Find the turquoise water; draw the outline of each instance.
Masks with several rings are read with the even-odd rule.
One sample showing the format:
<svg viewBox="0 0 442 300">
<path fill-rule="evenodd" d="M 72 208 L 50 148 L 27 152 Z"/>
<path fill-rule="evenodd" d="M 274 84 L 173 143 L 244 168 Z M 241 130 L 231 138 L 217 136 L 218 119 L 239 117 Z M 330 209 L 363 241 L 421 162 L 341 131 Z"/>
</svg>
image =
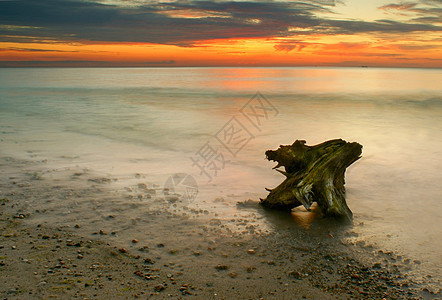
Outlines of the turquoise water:
<svg viewBox="0 0 442 300">
<path fill-rule="evenodd" d="M 360 142 L 363 146 L 363 158 L 348 169 L 346 179 L 348 205 L 355 214 L 355 230 L 361 239 L 421 260 L 426 271 L 440 276 L 438 265 L 442 259 L 442 230 L 440 224 L 442 215 L 441 162 L 442 140 L 442 69 L 314 68 L 143 68 L 37 69 L 0 69 L 0 155 L 29 159 L 47 159 L 49 168 L 79 166 L 119 178 L 118 185 L 128 184 L 135 173 L 144 174 L 146 182 L 162 185 L 172 173 L 185 173 L 195 177 L 200 192 L 191 205 L 207 206 L 217 198 L 222 197 L 232 202 L 263 197 L 267 194 L 263 187 L 274 187 L 282 181 L 282 176 L 270 169 L 275 165 L 264 160 L 264 150 L 275 149 L 281 144 L 290 144 L 297 139 L 304 139 L 310 145 L 336 138 Z M 248 120 L 241 110 L 258 91 L 266 98 L 267 117 Z M 228 129 L 232 117 L 242 125 L 247 143 L 222 145 L 224 129 Z M 210 153 L 212 158 L 221 153 L 223 160 L 214 161 L 219 169 L 206 169 L 211 178 L 190 160 L 208 158 Z M 228 218 L 236 212 L 233 205 L 218 213 Z"/>
</svg>

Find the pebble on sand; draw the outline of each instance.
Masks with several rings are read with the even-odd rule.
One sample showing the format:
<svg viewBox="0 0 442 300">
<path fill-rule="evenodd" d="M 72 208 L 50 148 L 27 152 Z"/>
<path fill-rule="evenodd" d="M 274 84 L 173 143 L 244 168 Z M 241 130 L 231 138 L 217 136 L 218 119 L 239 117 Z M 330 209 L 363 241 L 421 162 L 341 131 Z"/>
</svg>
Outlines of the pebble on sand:
<svg viewBox="0 0 442 300">
<path fill-rule="evenodd" d="M 220 264 L 216 266 L 215 265 L 215 269 L 219 270 L 218 271 L 222 270 L 226 270 L 229 269 L 229 266 L 225 265 L 220 265 Z"/>
<path fill-rule="evenodd" d="M 157 292 L 164 291 L 162 290 L 166 289 L 166 286 L 162 284 L 158 284 L 160 285 L 155 286 L 154 290 Z"/>
<path fill-rule="evenodd" d="M 303 278 L 303 276 L 300 272 L 294 271 L 292 271 L 288 273 L 289 276 L 299 280 Z"/>
</svg>

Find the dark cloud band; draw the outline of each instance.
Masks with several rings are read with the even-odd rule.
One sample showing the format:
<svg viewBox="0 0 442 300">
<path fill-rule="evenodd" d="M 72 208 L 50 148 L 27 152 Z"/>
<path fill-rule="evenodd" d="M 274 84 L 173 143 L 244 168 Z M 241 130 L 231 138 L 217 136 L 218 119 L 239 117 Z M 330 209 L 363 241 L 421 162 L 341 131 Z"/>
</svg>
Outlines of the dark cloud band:
<svg viewBox="0 0 442 300">
<path fill-rule="evenodd" d="M 354 34 L 364 32 L 388 32 L 439 31 L 442 27 L 425 22 L 414 21 L 409 23 L 382 20 L 374 22 L 368 22 L 353 20 L 339 20 L 320 17 L 322 12 L 330 12 L 330 1 L 292 2 L 257 1 L 252 2 L 200 1 L 181 1 L 130 6 L 112 5 L 83 0 L 12 0 L 10 1 L 0 1 L 0 41 L 17 42 L 35 41 L 54 42 L 64 41 L 89 42 L 124 42 L 168 44 L 182 46 L 191 46 L 200 41 L 216 39 L 274 37 L 292 37 L 299 33 L 305 34 Z M 416 9 L 411 4 L 408 9 Z"/>
</svg>

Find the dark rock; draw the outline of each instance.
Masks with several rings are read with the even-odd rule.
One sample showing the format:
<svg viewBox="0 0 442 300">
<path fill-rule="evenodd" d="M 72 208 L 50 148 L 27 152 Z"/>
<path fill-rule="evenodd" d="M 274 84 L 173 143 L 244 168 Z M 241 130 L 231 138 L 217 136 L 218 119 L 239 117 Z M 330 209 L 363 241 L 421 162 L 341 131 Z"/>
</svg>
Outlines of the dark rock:
<svg viewBox="0 0 442 300">
<path fill-rule="evenodd" d="M 380 269 L 382 267 L 381 264 L 382 263 L 377 263 L 373 264 L 372 268 L 375 269 Z"/>
<path fill-rule="evenodd" d="M 215 266 L 215 270 L 216 269 L 219 271 L 224 270 L 228 270 L 229 268 L 230 267 L 226 265 L 222 265 L 218 264 L 220 265 Z"/>
<path fill-rule="evenodd" d="M 303 276 L 300 272 L 296 271 L 290 271 L 288 274 L 289 276 L 294 278 L 300 280 L 304 277 Z"/>
</svg>

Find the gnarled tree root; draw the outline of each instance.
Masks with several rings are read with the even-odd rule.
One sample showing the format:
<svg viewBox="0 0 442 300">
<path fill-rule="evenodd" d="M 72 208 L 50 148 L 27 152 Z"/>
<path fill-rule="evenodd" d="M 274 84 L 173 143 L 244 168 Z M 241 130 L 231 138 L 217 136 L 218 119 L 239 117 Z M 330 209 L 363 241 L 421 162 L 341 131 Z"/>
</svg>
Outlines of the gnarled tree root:
<svg viewBox="0 0 442 300">
<path fill-rule="evenodd" d="M 275 169 L 287 177 L 280 185 L 273 189 L 267 189 L 270 193 L 265 199 L 261 199 L 261 203 L 264 207 L 279 209 L 285 209 L 289 210 L 295 207 L 302 205 L 309 210 L 313 202 L 317 202 L 320 209 L 325 216 L 329 216 L 342 217 L 351 220 L 353 215 L 345 200 L 345 169 L 361 157 L 362 149 L 362 145 L 355 142 L 349 143 L 341 139 L 332 140 L 313 146 L 307 146 L 305 140 L 297 140 L 291 145 L 284 146 L 282 145 L 275 151 L 269 150 L 265 153 L 268 160 L 277 162 Z M 276 168 L 284 167 L 285 171 Z"/>
</svg>

